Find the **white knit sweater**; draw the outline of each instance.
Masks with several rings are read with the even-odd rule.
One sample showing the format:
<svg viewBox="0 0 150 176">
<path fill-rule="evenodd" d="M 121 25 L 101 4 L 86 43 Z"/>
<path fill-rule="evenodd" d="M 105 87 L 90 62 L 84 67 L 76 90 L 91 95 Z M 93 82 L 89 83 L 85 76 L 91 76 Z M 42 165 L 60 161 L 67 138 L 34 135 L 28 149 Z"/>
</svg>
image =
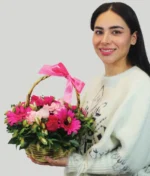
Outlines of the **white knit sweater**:
<svg viewBox="0 0 150 176">
<path fill-rule="evenodd" d="M 86 92 L 83 100 L 82 105 L 87 111 L 89 115 L 92 114 L 95 119 L 95 131 L 94 135 L 89 134 L 83 137 L 83 144 L 81 147 L 81 154 L 75 153 L 70 156 L 68 165 L 65 169 L 65 175 L 67 176 L 112 175 L 119 175 L 150 176 L 150 79 L 148 75 L 136 66 L 135 66 L 117 75 L 108 77 L 104 76 L 99 76 L 86 88 Z"/>
</svg>

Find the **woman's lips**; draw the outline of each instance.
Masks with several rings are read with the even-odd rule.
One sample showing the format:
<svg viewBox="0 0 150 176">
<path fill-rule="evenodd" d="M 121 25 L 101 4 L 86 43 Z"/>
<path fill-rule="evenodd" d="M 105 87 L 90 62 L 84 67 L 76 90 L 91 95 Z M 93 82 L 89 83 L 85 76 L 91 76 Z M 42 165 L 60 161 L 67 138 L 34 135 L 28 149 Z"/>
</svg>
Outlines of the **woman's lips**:
<svg viewBox="0 0 150 176">
<path fill-rule="evenodd" d="M 99 49 L 102 55 L 107 56 L 111 55 L 116 49 L 105 48 L 101 48 Z"/>
</svg>

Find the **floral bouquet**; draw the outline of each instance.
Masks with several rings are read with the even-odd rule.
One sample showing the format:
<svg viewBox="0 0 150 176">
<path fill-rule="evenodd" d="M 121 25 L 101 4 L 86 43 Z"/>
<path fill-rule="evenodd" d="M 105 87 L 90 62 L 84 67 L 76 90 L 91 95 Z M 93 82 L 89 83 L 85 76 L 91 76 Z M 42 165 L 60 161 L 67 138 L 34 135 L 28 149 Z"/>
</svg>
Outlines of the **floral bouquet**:
<svg viewBox="0 0 150 176">
<path fill-rule="evenodd" d="M 68 155 L 72 152 L 78 150 L 80 145 L 81 137 L 89 131 L 93 131 L 93 121 L 92 117 L 88 117 L 84 109 L 80 107 L 80 94 L 84 86 L 83 82 L 75 78 L 72 78 L 63 64 L 61 63 L 51 66 L 45 65 L 40 69 L 39 73 L 45 75 L 34 83 L 32 87 L 27 96 L 26 101 L 11 105 L 11 110 L 8 110 L 5 114 L 5 122 L 7 126 L 7 132 L 12 133 L 12 137 L 8 143 L 10 144 L 14 144 L 20 148 L 18 149 L 25 149 L 27 156 L 31 157 L 38 161 L 42 162 L 46 162 L 44 158 L 46 155 L 50 156 L 55 159 L 63 157 Z M 51 76 L 61 76 L 67 78 L 67 84 L 64 96 L 62 99 L 57 99 L 53 96 L 41 96 L 31 95 L 35 86 L 42 81 L 50 77 Z M 75 89 L 77 100 L 77 105 L 71 105 L 71 99 L 73 88 Z"/>
</svg>

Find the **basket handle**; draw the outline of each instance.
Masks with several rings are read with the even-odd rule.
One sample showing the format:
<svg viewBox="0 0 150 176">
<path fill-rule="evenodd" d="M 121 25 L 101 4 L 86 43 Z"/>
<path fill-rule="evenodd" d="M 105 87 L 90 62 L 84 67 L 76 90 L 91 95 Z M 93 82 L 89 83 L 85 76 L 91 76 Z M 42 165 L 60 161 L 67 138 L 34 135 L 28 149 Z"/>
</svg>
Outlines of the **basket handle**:
<svg viewBox="0 0 150 176">
<path fill-rule="evenodd" d="M 29 91 L 26 98 L 25 107 L 29 106 L 30 100 L 31 95 L 33 91 L 36 86 L 37 85 L 42 81 L 50 77 L 52 75 L 45 75 L 47 76 L 43 76 L 34 83 L 32 87 Z M 77 105 L 78 109 L 80 106 L 80 95 L 76 89 L 74 85 L 73 86 L 74 88 L 76 93 Z"/>
</svg>

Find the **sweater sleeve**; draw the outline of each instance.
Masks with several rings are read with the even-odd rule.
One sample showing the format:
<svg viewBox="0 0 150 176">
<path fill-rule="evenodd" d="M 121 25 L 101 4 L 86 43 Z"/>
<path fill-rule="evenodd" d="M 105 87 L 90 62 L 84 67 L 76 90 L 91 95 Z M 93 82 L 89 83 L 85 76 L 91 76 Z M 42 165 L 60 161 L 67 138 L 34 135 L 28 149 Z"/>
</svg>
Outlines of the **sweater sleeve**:
<svg viewBox="0 0 150 176">
<path fill-rule="evenodd" d="M 89 154 L 89 150 L 84 156 L 74 153 L 69 158 L 68 166 L 66 168 L 66 173 L 76 173 L 75 176 L 81 175 L 81 173 L 96 174 L 115 174 L 136 173 L 146 166 L 150 165 L 150 85 L 143 85 L 142 84 L 133 89 L 128 95 L 116 112 L 113 118 L 117 118 L 115 116 L 119 117 L 118 118 L 117 122 L 112 131 L 111 135 L 119 141 L 120 145 L 114 150 L 102 155 L 98 158 L 92 159 Z M 96 144 L 91 147 L 91 149 L 99 146 Z"/>
</svg>

